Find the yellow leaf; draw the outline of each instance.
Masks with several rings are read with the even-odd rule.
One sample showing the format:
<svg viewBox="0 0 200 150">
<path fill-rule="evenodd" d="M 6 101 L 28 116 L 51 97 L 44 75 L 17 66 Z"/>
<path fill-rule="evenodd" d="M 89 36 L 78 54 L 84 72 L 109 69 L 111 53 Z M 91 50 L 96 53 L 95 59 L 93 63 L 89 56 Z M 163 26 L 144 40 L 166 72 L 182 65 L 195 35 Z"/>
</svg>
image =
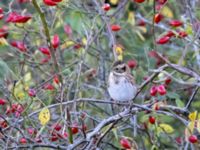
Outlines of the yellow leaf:
<svg viewBox="0 0 200 150">
<path fill-rule="evenodd" d="M 32 80 L 31 79 L 32 77 L 30 72 L 29 72 L 25 74 L 24 77 L 24 82 L 28 82 Z"/>
<path fill-rule="evenodd" d="M 28 72 L 22 77 L 24 78 L 22 78 L 16 83 L 14 87 L 13 86 L 10 88 L 14 88 L 14 96 L 18 98 L 20 100 L 24 99 L 26 94 L 25 94 L 26 92 L 29 88 L 31 84 L 31 82 L 32 76 L 30 72 Z"/>
<path fill-rule="evenodd" d="M 24 99 L 25 98 L 25 94 L 22 90 L 21 92 L 15 93 L 15 96 L 20 100 Z"/>
<path fill-rule="evenodd" d="M 121 61 L 123 60 L 123 55 L 118 55 L 117 59 Z"/>
<path fill-rule="evenodd" d="M 134 12 L 130 11 L 129 13 L 128 11 L 128 20 L 127 20 L 130 24 L 134 25 L 135 23 L 135 16 Z"/>
<path fill-rule="evenodd" d="M 7 40 L 4 38 L 0 38 L 0 46 L 8 45 Z"/>
<path fill-rule="evenodd" d="M 197 116 L 197 111 L 190 113 L 189 116 L 188 116 L 190 120 L 194 122 L 196 120 Z"/>
<path fill-rule="evenodd" d="M 86 45 L 87 44 L 87 40 L 88 39 L 84 38 L 82 40 L 83 45 Z"/>
<path fill-rule="evenodd" d="M 47 124 L 49 122 L 50 118 L 50 112 L 48 108 L 43 108 L 39 114 L 39 117 L 38 117 L 40 121 L 41 125 L 43 125 L 43 126 Z"/>
<path fill-rule="evenodd" d="M 170 8 L 166 6 L 164 6 L 161 11 L 161 14 L 169 18 L 173 18 L 174 17 L 173 14 L 172 10 Z"/>
<path fill-rule="evenodd" d="M 115 50 L 117 54 L 118 55 L 122 55 L 123 53 L 123 47 L 121 45 L 117 45 L 115 46 Z"/>
<path fill-rule="evenodd" d="M 187 34 L 192 34 L 193 30 L 191 25 L 187 25 L 185 30 Z"/>
<path fill-rule="evenodd" d="M 65 41 L 67 42 L 63 42 L 65 43 L 61 45 L 61 48 L 62 50 L 71 46 L 75 44 L 74 43 L 73 41 Z"/>
<path fill-rule="evenodd" d="M 119 1 L 120 0 L 110 0 L 110 2 L 112 5 L 116 5 Z"/>
<path fill-rule="evenodd" d="M 173 126 L 172 128 L 169 124 L 166 124 L 162 123 L 164 124 L 159 124 L 159 127 L 163 130 L 165 130 L 163 131 L 169 134 L 173 132 L 174 132 Z"/>
</svg>

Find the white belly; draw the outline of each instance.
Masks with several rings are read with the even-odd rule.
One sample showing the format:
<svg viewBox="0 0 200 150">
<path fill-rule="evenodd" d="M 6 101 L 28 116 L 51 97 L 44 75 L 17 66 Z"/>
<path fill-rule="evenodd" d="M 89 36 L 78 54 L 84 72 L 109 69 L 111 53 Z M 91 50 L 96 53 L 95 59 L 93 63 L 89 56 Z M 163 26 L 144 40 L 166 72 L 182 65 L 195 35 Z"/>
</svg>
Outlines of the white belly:
<svg viewBox="0 0 200 150">
<path fill-rule="evenodd" d="M 108 91 L 112 99 L 116 100 L 117 101 L 129 101 L 133 99 L 136 94 L 137 90 L 136 86 L 135 86 L 128 82 L 125 82 L 125 78 L 123 77 L 121 77 L 118 83 L 115 82 L 111 76 L 110 75 L 111 79 L 109 83 Z"/>
</svg>

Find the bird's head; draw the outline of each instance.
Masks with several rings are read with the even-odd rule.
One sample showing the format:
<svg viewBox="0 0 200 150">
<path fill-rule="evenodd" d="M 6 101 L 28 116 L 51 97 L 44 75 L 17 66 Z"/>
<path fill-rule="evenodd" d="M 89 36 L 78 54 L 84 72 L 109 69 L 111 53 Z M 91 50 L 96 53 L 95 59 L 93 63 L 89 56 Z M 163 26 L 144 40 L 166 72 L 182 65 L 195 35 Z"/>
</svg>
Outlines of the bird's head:
<svg viewBox="0 0 200 150">
<path fill-rule="evenodd" d="M 130 69 L 127 65 L 127 64 L 122 61 L 116 61 L 113 63 L 112 70 L 113 72 L 117 74 L 123 74 L 128 72 L 129 73 L 130 73 Z"/>
</svg>

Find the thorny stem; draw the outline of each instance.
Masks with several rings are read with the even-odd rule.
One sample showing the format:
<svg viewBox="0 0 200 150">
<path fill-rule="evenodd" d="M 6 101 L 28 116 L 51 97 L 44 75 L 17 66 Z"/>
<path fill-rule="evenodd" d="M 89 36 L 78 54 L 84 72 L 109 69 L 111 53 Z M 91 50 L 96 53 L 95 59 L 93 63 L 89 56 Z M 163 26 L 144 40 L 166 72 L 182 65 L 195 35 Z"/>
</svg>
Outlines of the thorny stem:
<svg viewBox="0 0 200 150">
<path fill-rule="evenodd" d="M 56 56 L 54 52 L 54 50 L 51 43 L 50 33 L 48 27 L 48 25 L 46 21 L 44 13 L 42 12 L 39 6 L 36 1 L 37 0 L 32 0 L 32 3 L 39 15 L 42 22 L 43 28 L 44 28 L 44 32 L 46 37 L 47 43 L 49 47 L 51 56 L 52 58 L 55 70 L 57 73 L 60 72 L 59 66 L 57 61 Z M 70 126 L 68 127 L 69 133 L 69 139 L 70 143 L 73 143 L 73 137 L 72 132 Z M 59 79 L 61 83 L 61 87 L 63 86 L 63 82 L 62 77 L 59 73 Z M 62 110 L 62 100 L 60 105 L 61 115 L 63 111 Z M 69 123 L 71 122 L 70 117 L 67 117 Z M 68 109 L 67 112 L 69 111 Z"/>
</svg>

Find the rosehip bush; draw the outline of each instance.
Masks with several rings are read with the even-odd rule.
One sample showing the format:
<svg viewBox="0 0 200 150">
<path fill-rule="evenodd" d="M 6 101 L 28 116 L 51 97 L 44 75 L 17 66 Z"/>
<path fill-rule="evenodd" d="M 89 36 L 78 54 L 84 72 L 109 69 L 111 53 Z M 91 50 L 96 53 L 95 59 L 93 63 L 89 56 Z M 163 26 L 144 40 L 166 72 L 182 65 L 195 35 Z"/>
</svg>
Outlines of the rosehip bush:
<svg viewBox="0 0 200 150">
<path fill-rule="evenodd" d="M 37 148 L 54 149 L 104 149 L 108 150 L 123 149 L 198 149 L 200 128 L 200 111 L 199 91 L 200 85 L 200 56 L 199 52 L 200 46 L 199 42 L 200 32 L 200 3 L 196 0 L 176 0 L 107 0 L 103 1 L 97 0 L 13 0 L 0 2 L 0 135 L 0 149 L 33 149 Z M 130 92 L 131 84 L 136 84 L 137 92 L 133 100 L 120 102 L 110 98 L 107 89 L 109 85 L 108 76 L 112 69 L 112 64 L 118 60 L 124 62 L 130 69 L 124 68 L 125 73 L 118 74 L 114 84 L 125 81 L 130 83 L 127 87 L 123 87 L 124 91 L 122 97 Z M 133 75 L 134 81 L 129 80 Z M 117 86 L 119 91 L 121 86 Z"/>
</svg>

